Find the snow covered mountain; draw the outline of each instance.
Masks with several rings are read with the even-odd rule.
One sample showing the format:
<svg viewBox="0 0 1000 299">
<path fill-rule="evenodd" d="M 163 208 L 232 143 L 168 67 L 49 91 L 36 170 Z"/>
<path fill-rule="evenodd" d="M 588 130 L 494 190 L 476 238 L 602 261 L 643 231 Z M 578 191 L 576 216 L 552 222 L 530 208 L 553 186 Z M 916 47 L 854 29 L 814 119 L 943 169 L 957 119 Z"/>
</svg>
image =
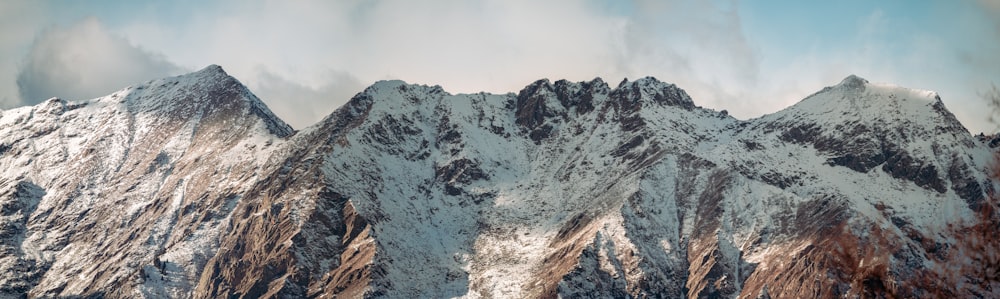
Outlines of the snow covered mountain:
<svg viewBox="0 0 1000 299">
<path fill-rule="evenodd" d="M 76 102 L 53 99 L 39 105 L 0 112 L 0 274 L 0 297 L 271 297 L 468 297 L 472 298 L 605 297 L 855 297 L 1000 296 L 996 275 L 984 270 L 983 246 L 971 246 L 966 233 L 992 205 L 985 195 L 996 186 L 987 176 L 993 150 L 967 132 L 935 93 L 870 83 L 853 75 L 777 113 L 746 121 L 700 107 L 679 87 L 649 78 L 622 82 L 614 89 L 600 79 L 584 82 L 538 80 L 516 94 L 449 94 L 440 87 L 382 80 L 318 123 L 297 132 L 273 115 L 261 101 L 216 65 L 191 74 L 147 82 L 98 99 Z"/>
</svg>

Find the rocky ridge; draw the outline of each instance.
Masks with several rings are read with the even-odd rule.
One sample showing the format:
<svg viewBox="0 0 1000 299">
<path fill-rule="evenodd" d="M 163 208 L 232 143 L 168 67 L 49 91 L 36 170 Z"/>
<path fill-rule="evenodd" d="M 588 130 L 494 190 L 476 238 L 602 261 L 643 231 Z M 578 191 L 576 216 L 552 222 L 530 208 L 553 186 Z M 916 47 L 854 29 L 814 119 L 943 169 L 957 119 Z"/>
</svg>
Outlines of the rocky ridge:
<svg viewBox="0 0 1000 299">
<path fill-rule="evenodd" d="M 216 65 L 195 73 L 143 83 L 98 99 L 76 102 L 54 99 L 36 106 L 0 111 L 0 239 L 0 273 L 15 273 L 0 277 L 0 294 L 46 297 L 413 297 L 832 297 L 881 295 L 916 298 L 945 293 L 963 297 L 997 295 L 972 269 L 975 262 L 960 255 L 961 241 L 951 227 L 975 220 L 994 184 L 985 174 L 993 153 L 987 143 L 971 136 L 934 93 L 869 82 L 853 75 L 779 112 L 746 121 L 698 106 L 681 88 L 649 77 L 611 87 L 600 79 L 584 82 L 538 80 L 516 94 L 449 94 L 440 87 L 385 80 L 371 86 L 322 121 L 296 132 L 273 115 L 260 100 Z M 931 283 L 952 275 L 964 284 Z"/>
</svg>

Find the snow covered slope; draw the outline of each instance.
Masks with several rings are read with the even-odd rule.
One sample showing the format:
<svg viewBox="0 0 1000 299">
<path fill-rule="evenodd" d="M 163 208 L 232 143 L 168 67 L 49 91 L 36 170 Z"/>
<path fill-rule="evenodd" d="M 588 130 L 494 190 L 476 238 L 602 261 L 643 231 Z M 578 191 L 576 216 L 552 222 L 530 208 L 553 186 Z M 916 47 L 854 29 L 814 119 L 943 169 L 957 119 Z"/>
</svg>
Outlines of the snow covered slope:
<svg viewBox="0 0 1000 299">
<path fill-rule="evenodd" d="M 870 83 L 854 75 L 780 112 L 745 121 L 697 106 L 682 89 L 650 77 L 611 86 L 599 79 L 583 82 L 537 80 L 516 94 L 449 94 L 440 87 L 386 81 L 375 83 L 318 124 L 295 133 L 222 69 L 213 65 L 197 73 L 154 81 L 94 100 L 68 103 L 57 99 L 35 106 L 0 112 L 0 195 L 1 269 L 0 294 L 40 296 L 179 297 L 460 297 L 479 298 L 570 297 L 834 297 L 885 294 L 902 297 L 999 295 L 975 277 L 954 227 L 975 221 L 993 184 L 985 175 L 992 150 L 969 134 L 934 93 Z M 945 283 L 956 273 L 963 283 Z"/>
<path fill-rule="evenodd" d="M 183 294 L 190 291 L 202 267 L 218 245 L 218 232 L 244 192 L 260 177 L 258 171 L 266 162 L 274 143 L 293 133 L 290 127 L 270 113 L 264 104 L 218 66 L 210 66 L 196 73 L 148 82 L 93 100 L 74 102 L 52 99 L 36 106 L 3 111 L 0 117 L 0 185 L 3 214 L 3 254 L 0 258 L 0 290 L 9 294 L 27 293 L 31 296 L 109 295 L 116 296 Z"/>
</svg>

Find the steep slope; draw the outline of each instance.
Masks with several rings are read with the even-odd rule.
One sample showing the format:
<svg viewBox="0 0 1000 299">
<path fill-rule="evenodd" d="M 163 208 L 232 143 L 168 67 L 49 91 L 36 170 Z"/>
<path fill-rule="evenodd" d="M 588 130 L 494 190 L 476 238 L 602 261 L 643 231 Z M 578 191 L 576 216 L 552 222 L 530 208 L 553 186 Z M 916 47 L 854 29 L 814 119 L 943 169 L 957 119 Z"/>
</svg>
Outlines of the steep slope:
<svg viewBox="0 0 1000 299">
<path fill-rule="evenodd" d="M 649 77 L 610 88 L 600 80 L 581 83 L 537 81 L 515 95 L 451 95 L 436 87 L 389 81 L 373 85 L 327 119 L 295 136 L 286 146 L 296 151 L 261 190 L 283 189 L 242 214 L 272 209 L 229 238 L 264 232 L 270 242 L 251 248 L 235 246 L 207 277 L 216 277 L 208 294 L 362 295 L 378 297 L 548 297 L 552 296 L 753 297 L 764 293 L 784 297 L 838 297 L 846 294 L 893 293 L 902 296 L 922 296 L 947 286 L 925 284 L 924 278 L 938 269 L 932 256 L 950 245 L 944 229 L 950 220 L 969 218 L 983 198 L 984 170 L 990 151 L 975 141 L 931 93 L 871 84 L 853 77 L 786 110 L 751 121 L 738 121 L 722 113 L 698 108 L 682 90 Z M 850 168 L 841 157 L 872 150 L 854 140 L 868 137 L 887 149 L 867 170 Z M 232 262 L 265 257 L 269 266 L 232 284 L 218 273 L 241 273 L 242 265 Z M 839 134 L 846 126 L 874 128 L 873 135 Z M 870 101 L 853 113 L 850 102 Z M 859 146 L 833 148 L 834 141 Z M 283 223 L 280 230 L 268 229 L 271 222 Z"/>
<path fill-rule="evenodd" d="M 739 124 L 731 144 L 716 148 L 706 155 L 749 179 L 756 180 L 781 189 L 781 195 L 751 195 L 751 200 L 786 201 L 766 208 L 755 217 L 736 219 L 732 223 L 749 223 L 751 227 L 736 228 L 733 234 L 747 236 L 736 244 L 761 243 L 742 247 L 741 254 L 757 268 L 746 276 L 741 297 L 765 292 L 777 297 L 799 297 L 864 295 L 868 292 L 886 292 L 905 297 L 925 297 L 944 288 L 957 294 L 982 294 L 971 285 L 962 287 L 933 285 L 923 278 L 940 270 L 940 258 L 950 246 L 949 225 L 970 220 L 984 201 L 984 187 L 993 185 L 985 177 L 985 169 L 992 157 L 945 108 L 936 93 L 870 83 L 852 75 L 838 85 L 829 87 L 782 111 Z M 789 284 L 788 280 L 825 278 L 814 284 Z"/>
<path fill-rule="evenodd" d="M 130 297 L 142 293 L 153 297 L 187 291 L 218 241 L 215 234 L 251 182 L 256 181 L 256 172 L 267 160 L 270 144 L 292 134 L 292 129 L 268 111 L 264 104 L 218 66 L 210 66 L 196 73 L 148 82 L 98 99 L 76 102 L 53 99 L 37 106 L 9 110 L 0 115 L 0 167 L 4 171 L 0 181 L 4 211 L 4 251 L 0 272 L 19 274 L 4 277 L 0 289 L 11 295 L 28 291 L 30 296 L 103 295 Z"/>
<path fill-rule="evenodd" d="M 934 93 L 870 83 L 854 75 L 777 113 L 746 121 L 697 106 L 682 89 L 650 77 L 611 86 L 601 80 L 578 82 L 538 80 L 516 94 L 449 94 L 440 87 L 385 81 L 376 83 L 316 125 L 295 133 L 234 79 L 214 66 L 193 74 L 150 82 L 103 98 L 80 102 L 53 101 L 0 114 L 0 151 L 3 254 L 0 269 L 17 274 L 0 277 L 0 290 L 12 295 L 27 291 L 31 296 L 188 297 L 503 297 L 827 297 L 860 296 L 921 297 L 944 294 L 961 297 L 996 296 L 968 269 L 974 261 L 965 257 L 954 224 L 974 221 L 994 183 L 985 177 L 992 150 L 967 132 Z M 945 274 L 963 281 L 941 282 Z"/>
</svg>

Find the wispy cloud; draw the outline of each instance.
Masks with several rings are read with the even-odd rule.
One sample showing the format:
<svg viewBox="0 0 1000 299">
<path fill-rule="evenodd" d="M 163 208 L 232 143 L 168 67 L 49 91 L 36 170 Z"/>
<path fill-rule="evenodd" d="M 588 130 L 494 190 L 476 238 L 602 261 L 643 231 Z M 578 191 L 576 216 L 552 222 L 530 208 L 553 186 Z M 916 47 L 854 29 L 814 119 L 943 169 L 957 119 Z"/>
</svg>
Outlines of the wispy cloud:
<svg viewBox="0 0 1000 299">
<path fill-rule="evenodd" d="M 345 101 L 365 87 L 360 81 L 349 74 L 331 71 L 325 84 L 317 88 L 290 81 L 265 69 L 261 69 L 256 77 L 258 82 L 254 91 L 261 99 L 269 99 L 268 104 L 271 110 L 295 128 L 303 128 L 313 124 L 324 117 L 336 107 L 329 104 L 334 101 Z"/>
<path fill-rule="evenodd" d="M 619 57 L 616 71 L 608 74 L 612 76 L 627 76 L 631 77 L 653 75 L 659 79 L 677 84 L 688 91 L 695 98 L 697 103 L 718 109 L 728 109 L 736 111 L 739 117 L 758 112 L 747 113 L 746 109 L 752 105 L 746 101 L 757 88 L 760 72 L 760 53 L 749 43 L 742 27 L 737 1 L 634 1 L 634 14 L 627 16 L 621 34 L 624 38 L 622 46 L 610 48 Z"/>
<path fill-rule="evenodd" d="M 401 79 L 415 83 L 440 84 L 452 92 L 511 92 L 539 78 L 587 80 L 600 76 L 610 81 L 652 75 L 688 89 L 700 103 L 716 108 L 755 85 L 759 71 L 757 55 L 742 33 L 736 2 L 674 1 L 468 1 L 365 1 L 272 3 L 268 2 L 233 3 L 234 10 L 197 12 L 182 26 L 138 22 L 121 30 L 132 39 L 168 54 L 189 69 L 210 63 L 220 63 L 270 102 L 296 102 L 303 113 L 276 107 L 280 116 L 308 117 L 318 111 L 330 112 L 350 97 L 320 99 L 322 92 L 300 99 L 286 98 L 303 95 L 301 86 L 317 92 L 326 86 L 353 87 L 335 82 L 327 74 L 332 71 L 346 74 L 365 84 L 381 79 Z M 315 117 L 291 123 L 308 123 L 319 119 Z M 280 85 L 291 89 L 279 92 Z"/>
<path fill-rule="evenodd" d="M 983 31 L 981 35 L 974 36 L 978 39 L 976 43 L 965 49 L 959 54 L 961 59 L 973 67 L 985 70 L 992 70 L 996 75 L 1000 75 L 1000 55 L 996 55 L 1000 52 L 1000 0 L 979 0 L 980 13 L 985 15 L 985 20 L 989 20 L 992 26 L 992 30 Z"/>
<path fill-rule="evenodd" d="M 168 62 L 161 56 L 134 46 L 123 38 L 110 34 L 97 19 L 90 18 L 66 28 L 53 28 L 42 33 L 34 42 L 17 75 L 17 85 L 22 104 L 33 104 L 55 96 L 73 99 L 86 99 L 104 95 L 129 85 L 151 79 L 173 75 L 182 72 L 180 68 Z"/>
<path fill-rule="evenodd" d="M 42 25 L 47 19 L 44 12 L 44 6 L 35 2 L 12 0 L 10 1 L 0 1 L 0 109 L 10 108 L 22 105 L 20 98 L 17 91 L 16 78 L 18 67 L 26 53 L 36 33 L 35 29 Z"/>
<path fill-rule="evenodd" d="M 610 82 L 650 75 L 685 88 L 699 105 L 730 111 L 733 116 L 746 118 L 774 112 L 852 73 L 877 81 L 887 81 L 918 88 L 936 89 L 956 104 L 948 106 L 968 124 L 986 120 L 965 98 L 975 98 L 975 86 L 987 86 L 1000 63 L 994 54 L 1000 41 L 1000 4 L 995 0 L 917 5 L 861 1 L 839 5 L 748 3 L 731 0 L 704 1 L 688 0 L 565 0 L 543 1 L 503 0 L 463 1 L 318 1 L 225 0 L 208 4 L 195 3 L 165 4 L 133 2 L 123 8 L 79 5 L 64 9 L 54 5 L 40 10 L 60 12 L 33 19 L 53 20 L 91 16 L 102 21 L 84 21 L 42 32 L 20 57 L 11 45 L 25 42 L 10 35 L 0 36 L 0 54 L 20 59 L 0 60 L 0 84 L 11 81 L 18 69 L 24 79 L 20 94 L 35 101 L 51 96 L 100 95 L 99 90 L 121 88 L 123 82 L 107 88 L 101 83 L 133 79 L 218 64 L 245 83 L 287 121 L 299 128 L 321 119 L 367 85 L 379 79 L 402 79 L 412 83 L 439 84 L 451 92 L 512 92 L 539 78 L 585 80 L 600 76 Z M 100 55 L 69 64 L 69 53 L 87 50 L 117 53 L 116 62 L 101 63 Z M 46 2 L 15 2 L 18 9 L 47 6 Z M 978 5 L 980 15 L 965 17 L 971 6 Z M 976 21 L 989 23 L 995 30 L 984 31 Z M 27 18 L 13 25 L 36 26 Z M 58 43 L 72 44 L 72 49 L 57 48 Z"/>
</svg>

